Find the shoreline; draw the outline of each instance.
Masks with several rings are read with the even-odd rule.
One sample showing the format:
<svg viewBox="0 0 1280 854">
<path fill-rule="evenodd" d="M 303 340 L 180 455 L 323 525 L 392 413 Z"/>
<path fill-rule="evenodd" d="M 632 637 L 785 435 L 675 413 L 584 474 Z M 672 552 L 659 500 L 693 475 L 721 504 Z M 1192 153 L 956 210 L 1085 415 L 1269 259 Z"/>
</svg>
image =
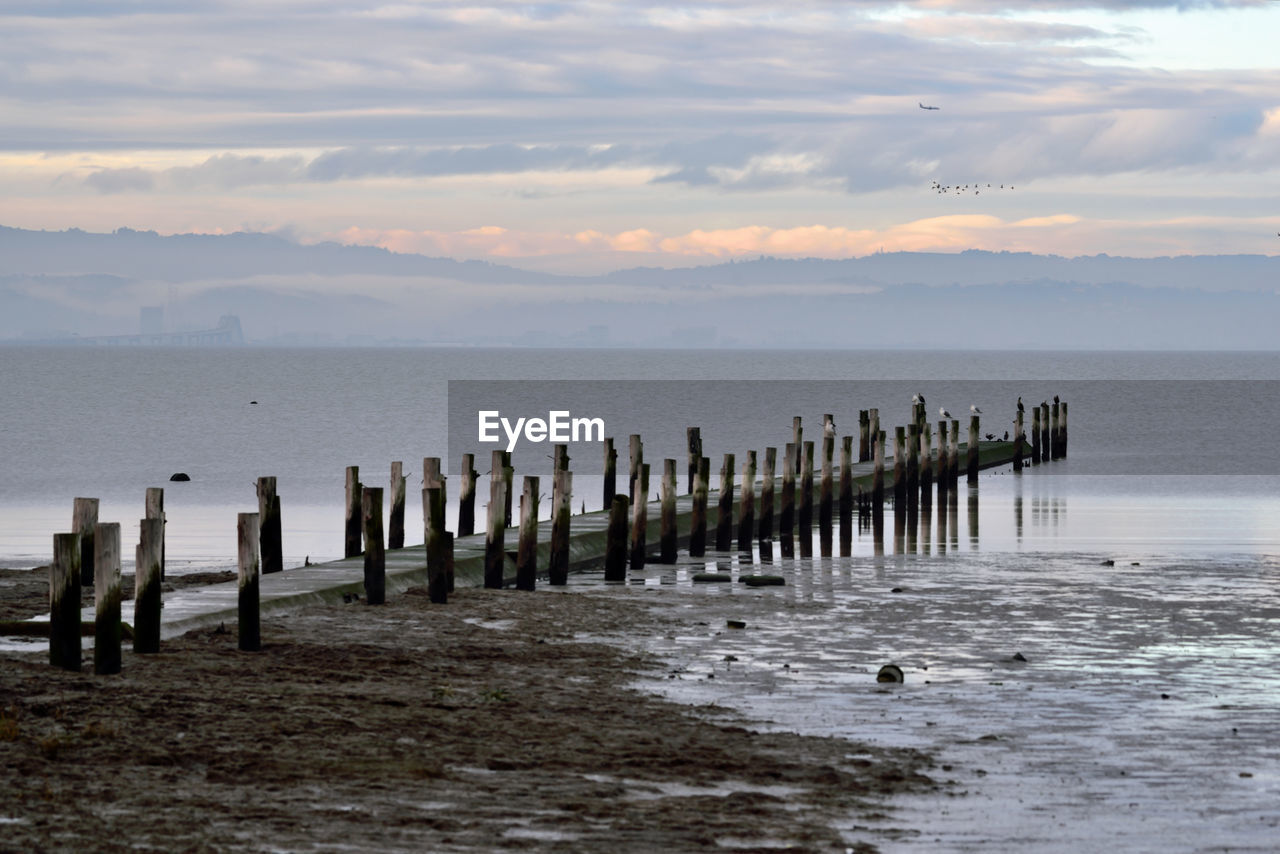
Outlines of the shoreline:
<svg viewBox="0 0 1280 854">
<path fill-rule="evenodd" d="M 236 651 L 234 630 L 196 630 L 165 643 L 157 656 L 125 654 L 124 673 L 110 678 L 56 671 L 31 654 L 9 654 L 0 681 L 11 700 L 0 723 L 0 754 L 8 770 L 3 795 L 7 848 L 94 847 L 110 837 L 164 849 L 225 850 L 320 847 L 340 841 L 360 849 L 472 851 L 499 847 L 568 851 L 716 848 L 749 851 L 786 842 L 801 850 L 875 850 L 866 841 L 850 841 L 838 828 L 885 817 L 887 796 L 940 790 L 928 774 L 934 760 L 921 750 L 869 746 L 838 738 L 755 731 L 753 723 L 721 708 L 682 706 L 632 687 L 638 676 L 658 673 L 663 661 L 621 649 L 623 634 L 690 631 L 700 619 L 697 612 L 582 590 L 535 592 L 460 590 L 441 608 L 416 588 L 382 606 L 318 605 L 262 620 L 263 652 Z"/>
</svg>

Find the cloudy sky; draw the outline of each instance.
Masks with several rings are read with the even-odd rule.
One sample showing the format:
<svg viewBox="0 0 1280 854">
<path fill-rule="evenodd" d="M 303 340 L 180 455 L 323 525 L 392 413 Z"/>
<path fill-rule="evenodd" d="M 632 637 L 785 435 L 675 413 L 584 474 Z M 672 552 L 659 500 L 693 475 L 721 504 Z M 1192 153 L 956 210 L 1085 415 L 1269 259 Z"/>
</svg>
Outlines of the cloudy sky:
<svg viewBox="0 0 1280 854">
<path fill-rule="evenodd" d="M 189 232 L 272 231 L 307 242 L 326 239 L 575 273 L 647 264 L 683 265 L 765 254 L 840 258 L 894 250 L 1008 249 L 1069 254 L 1277 253 L 1280 249 L 1280 1 L 1047 0 L 1015 3 L 998 0 L 840 0 L 532 3 L 366 2 L 359 0 L 116 0 L 3 0 L 0 20 L 0 224 L 25 228 Z M 933 182 L 966 190 L 939 194 Z"/>
</svg>

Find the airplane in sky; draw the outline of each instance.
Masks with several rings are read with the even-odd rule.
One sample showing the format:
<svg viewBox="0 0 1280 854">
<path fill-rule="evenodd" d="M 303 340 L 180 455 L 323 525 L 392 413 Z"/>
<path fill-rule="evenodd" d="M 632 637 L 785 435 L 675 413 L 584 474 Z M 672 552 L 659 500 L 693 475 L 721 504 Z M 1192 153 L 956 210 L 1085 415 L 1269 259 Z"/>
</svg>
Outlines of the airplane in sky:
<svg viewBox="0 0 1280 854">
<path fill-rule="evenodd" d="M 918 102 L 919 108 L 926 110 L 940 110 L 940 107 L 936 106 L 927 106 L 922 103 Z"/>
</svg>

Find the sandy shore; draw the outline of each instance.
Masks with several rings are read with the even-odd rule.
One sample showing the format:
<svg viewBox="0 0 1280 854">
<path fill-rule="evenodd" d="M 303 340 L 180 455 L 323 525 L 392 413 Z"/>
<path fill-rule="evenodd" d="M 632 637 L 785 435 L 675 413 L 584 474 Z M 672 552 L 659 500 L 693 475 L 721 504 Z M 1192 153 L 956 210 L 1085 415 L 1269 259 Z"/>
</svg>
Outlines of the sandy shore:
<svg viewBox="0 0 1280 854">
<path fill-rule="evenodd" d="M 931 791 L 930 757 L 917 751 L 880 749 L 836 739 L 758 733 L 720 708 L 679 706 L 629 688 L 629 681 L 662 665 L 609 644 L 574 638 L 691 629 L 698 614 L 635 597 L 542 591 L 461 591 L 444 607 L 430 605 L 423 591 L 413 591 L 380 608 L 358 604 L 318 607 L 263 622 L 263 652 L 239 653 L 233 630 L 190 632 L 151 657 L 125 653 L 125 673 L 110 678 L 54 671 L 38 655 L 7 655 L 0 670 L 0 764 L 0 850 L 94 849 L 174 850 L 391 850 L 474 851 L 511 848 L 555 851 L 756 850 L 790 842 L 794 850 L 843 851 L 851 847 L 836 828 L 885 814 L 887 794 Z M 38 595 L 39 578 L 30 576 L 3 587 L 4 613 L 15 616 Z"/>
</svg>

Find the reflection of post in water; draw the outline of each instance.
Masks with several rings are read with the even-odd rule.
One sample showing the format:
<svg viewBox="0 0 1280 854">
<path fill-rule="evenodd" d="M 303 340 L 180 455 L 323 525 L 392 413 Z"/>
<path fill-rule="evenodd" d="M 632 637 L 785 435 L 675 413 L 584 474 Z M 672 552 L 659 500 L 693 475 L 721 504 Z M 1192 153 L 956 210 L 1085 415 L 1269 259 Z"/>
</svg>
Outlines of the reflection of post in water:
<svg viewBox="0 0 1280 854">
<path fill-rule="evenodd" d="M 938 502 L 936 510 L 937 522 L 937 529 L 936 544 L 938 554 L 944 554 L 947 550 L 947 497 L 945 487 L 945 469 L 940 467 L 938 481 Z M 945 458 L 945 443 L 939 447 L 939 461 L 942 462 Z"/>
<path fill-rule="evenodd" d="M 958 490 L 953 482 L 952 487 L 948 493 L 948 526 L 950 538 L 950 545 L 952 550 L 958 550 L 959 544 L 958 517 Z"/>
<path fill-rule="evenodd" d="M 904 550 L 904 539 L 906 523 L 906 505 L 905 442 L 905 428 L 897 425 L 894 436 L 894 550 L 895 554 L 902 554 Z"/>
<path fill-rule="evenodd" d="M 1013 504 L 1015 519 L 1015 527 L 1017 540 L 1021 542 L 1023 531 L 1023 499 L 1020 482 L 1015 492 Z"/>
<path fill-rule="evenodd" d="M 884 516 L 883 505 L 873 505 L 871 515 L 871 519 L 873 531 L 874 554 L 881 556 L 884 554 Z"/>
<path fill-rule="evenodd" d="M 852 436 L 842 436 L 841 453 L 839 503 L 840 557 L 851 556 L 853 504 L 852 453 Z"/>
<path fill-rule="evenodd" d="M 773 543 L 772 539 L 761 539 L 759 542 L 760 559 L 762 564 L 771 564 L 773 561 Z"/>
<path fill-rule="evenodd" d="M 969 537 L 971 550 L 977 550 L 978 546 L 979 532 L 979 498 L 978 487 L 975 485 L 968 488 L 968 523 Z"/>
<path fill-rule="evenodd" d="M 931 548 L 932 504 L 922 501 L 920 510 L 918 523 L 919 527 L 919 553 L 929 555 Z"/>
</svg>

